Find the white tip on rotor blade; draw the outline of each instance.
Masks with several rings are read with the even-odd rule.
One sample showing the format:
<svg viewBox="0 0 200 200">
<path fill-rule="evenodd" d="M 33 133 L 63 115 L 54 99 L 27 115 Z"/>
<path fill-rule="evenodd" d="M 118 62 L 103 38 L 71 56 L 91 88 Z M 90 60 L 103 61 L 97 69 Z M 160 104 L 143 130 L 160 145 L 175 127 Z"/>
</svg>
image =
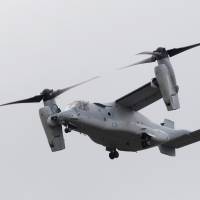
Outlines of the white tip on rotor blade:
<svg viewBox="0 0 200 200">
<path fill-rule="evenodd" d="M 142 52 L 135 55 L 154 55 L 154 52 L 144 51 L 146 52 Z"/>
<path fill-rule="evenodd" d="M 121 70 L 129 68 L 138 64 L 139 63 L 135 63 L 127 66 L 117 68 L 117 70 Z"/>
</svg>

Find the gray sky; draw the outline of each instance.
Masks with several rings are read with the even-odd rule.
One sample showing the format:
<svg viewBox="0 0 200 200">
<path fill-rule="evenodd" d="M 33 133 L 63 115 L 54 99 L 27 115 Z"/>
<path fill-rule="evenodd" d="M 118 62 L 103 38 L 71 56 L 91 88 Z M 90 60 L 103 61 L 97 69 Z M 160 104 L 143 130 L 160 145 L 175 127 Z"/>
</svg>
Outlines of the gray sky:
<svg viewBox="0 0 200 200">
<path fill-rule="evenodd" d="M 78 82 L 99 74 L 105 77 L 69 92 L 58 99 L 58 103 L 64 108 L 66 104 L 74 100 L 79 99 L 101 102 L 110 102 L 129 92 L 153 78 L 153 68 L 155 64 L 145 65 L 121 72 L 115 73 L 113 69 L 139 60 L 143 57 L 135 57 L 136 53 L 146 50 L 153 50 L 159 46 L 170 48 L 193 44 L 200 41 L 200 23 L 199 0 L 170 0 L 166 1 L 152 0 L 127 0 L 123 1 L 115 0 L 56 0 L 8 0 L 0 2 L 0 64 L 1 68 L 0 79 L 1 103 L 38 94 L 44 88 L 61 88 Z M 51 153 L 38 116 L 38 109 L 43 105 L 41 104 L 11 106 L 0 109 L 1 127 L 0 150 L 0 177 L 1 199 L 30 200 L 57 199 L 61 200 L 72 199 L 100 200 L 105 199 L 115 200 L 122 199 L 160 199 L 164 200 L 183 199 L 199 199 L 200 161 L 199 157 L 200 147 L 199 143 L 189 146 L 177 151 L 177 157 L 173 158 L 161 155 L 157 148 L 137 153 L 128 153 L 120 152 L 120 158 L 112 161 L 108 158 L 108 154 L 103 147 L 95 144 L 86 137 L 73 133 L 65 136 L 66 144 L 66 151 Z M 141 111 L 159 124 L 165 117 L 176 121 L 176 127 L 195 130 L 200 128 L 199 117 L 200 88 L 199 84 L 200 64 L 199 56 L 200 49 L 197 48 L 172 59 L 180 88 L 181 111 L 167 112 L 162 100 Z"/>
</svg>

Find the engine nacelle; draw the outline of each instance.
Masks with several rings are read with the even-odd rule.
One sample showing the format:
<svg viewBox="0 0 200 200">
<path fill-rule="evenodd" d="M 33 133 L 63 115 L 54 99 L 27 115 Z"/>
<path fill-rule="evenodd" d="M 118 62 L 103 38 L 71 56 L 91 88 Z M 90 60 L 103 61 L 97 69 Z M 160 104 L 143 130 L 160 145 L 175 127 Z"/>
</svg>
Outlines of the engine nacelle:
<svg viewBox="0 0 200 200">
<path fill-rule="evenodd" d="M 52 151 L 53 152 L 65 149 L 65 144 L 63 135 L 62 130 L 62 126 L 58 124 L 57 124 L 51 119 L 51 115 L 52 117 L 54 113 L 52 111 L 49 106 L 46 106 L 42 108 L 39 110 L 39 112 L 42 124 L 48 140 L 50 147 Z"/>
<path fill-rule="evenodd" d="M 169 70 L 165 64 L 159 64 L 156 68 L 155 66 L 155 71 L 156 79 L 158 83 L 159 87 L 160 90 L 164 101 L 166 105 L 168 110 L 175 110 L 180 108 L 179 100 L 178 95 L 178 88 L 176 84 L 173 80 Z"/>
</svg>

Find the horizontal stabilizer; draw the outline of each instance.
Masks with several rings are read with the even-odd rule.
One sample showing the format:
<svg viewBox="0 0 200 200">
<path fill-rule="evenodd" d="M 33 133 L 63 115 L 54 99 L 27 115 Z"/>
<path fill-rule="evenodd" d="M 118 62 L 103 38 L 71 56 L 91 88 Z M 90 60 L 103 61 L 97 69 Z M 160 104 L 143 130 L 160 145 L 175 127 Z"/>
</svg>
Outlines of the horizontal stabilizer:
<svg viewBox="0 0 200 200">
<path fill-rule="evenodd" d="M 191 144 L 196 142 L 200 141 L 200 130 L 196 130 L 198 131 L 191 132 L 185 131 L 186 132 L 177 137 L 165 144 L 167 146 L 173 148 L 180 148 Z"/>
</svg>

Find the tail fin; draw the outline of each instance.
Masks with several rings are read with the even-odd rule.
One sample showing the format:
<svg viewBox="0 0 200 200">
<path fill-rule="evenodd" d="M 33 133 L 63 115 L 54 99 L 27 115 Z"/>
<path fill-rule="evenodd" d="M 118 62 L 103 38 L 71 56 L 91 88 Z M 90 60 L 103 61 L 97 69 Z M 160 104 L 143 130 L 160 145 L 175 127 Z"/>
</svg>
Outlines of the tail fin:
<svg viewBox="0 0 200 200">
<path fill-rule="evenodd" d="M 175 126 L 174 122 L 168 119 L 165 119 L 163 123 L 161 123 L 161 125 L 169 128 L 174 129 L 175 127 Z"/>
<path fill-rule="evenodd" d="M 163 154 L 170 156 L 175 156 L 176 155 L 176 151 L 175 148 L 166 146 L 164 145 L 160 145 L 159 148 L 160 152 Z"/>
</svg>

